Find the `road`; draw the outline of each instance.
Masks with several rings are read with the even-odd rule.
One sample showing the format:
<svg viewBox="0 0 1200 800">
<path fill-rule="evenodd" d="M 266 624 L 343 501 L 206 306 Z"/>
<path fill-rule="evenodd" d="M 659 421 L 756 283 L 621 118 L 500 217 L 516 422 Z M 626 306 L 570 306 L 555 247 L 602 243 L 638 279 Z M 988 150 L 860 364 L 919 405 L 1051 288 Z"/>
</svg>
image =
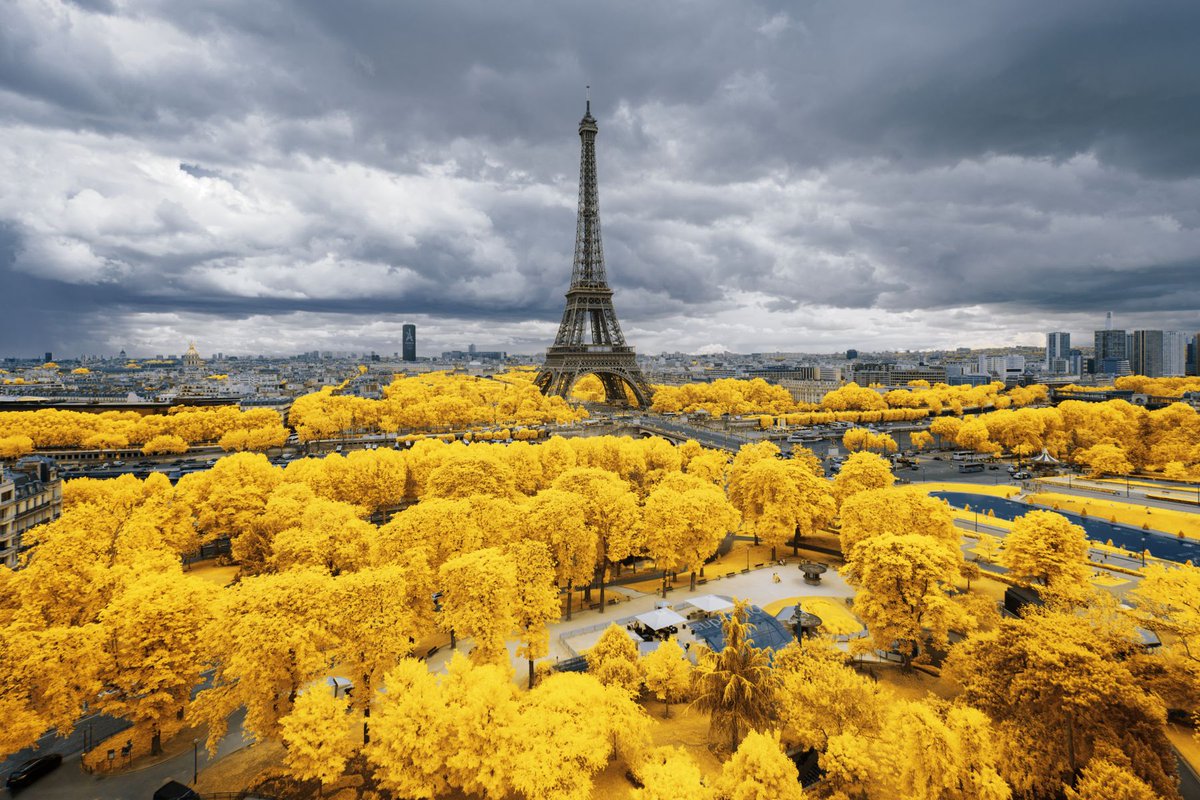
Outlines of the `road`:
<svg viewBox="0 0 1200 800">
<path fill-rule="evenodd" d="M 74 749 L 61 749 L 72 747 L 73 737 L 59 747 L 51 747 L 50 752 L 64 752 L 64 761 L 61 767 L 18 794 L 20 800 L 135 800 L 152 797 L 153 793 L 169 779 L 190 785 L 193 778 L 193 758 L 201 773 L 210 762 L 202 741 L 196 755 L 191 748 L 165 761 L 126 773 L 108 776 L 98 776 L 85 773 L 80 766 L 82 738 Z M 217 759 L 223 757 L 249 744 L 243 733 L 244 710 L 231 716 L 229 733 L 218 746 Z M 0 790 L 0 798 L 12 796 L 5 790 Z M 229 787 L 230 792 L 246 787 Z"/>
</svg>

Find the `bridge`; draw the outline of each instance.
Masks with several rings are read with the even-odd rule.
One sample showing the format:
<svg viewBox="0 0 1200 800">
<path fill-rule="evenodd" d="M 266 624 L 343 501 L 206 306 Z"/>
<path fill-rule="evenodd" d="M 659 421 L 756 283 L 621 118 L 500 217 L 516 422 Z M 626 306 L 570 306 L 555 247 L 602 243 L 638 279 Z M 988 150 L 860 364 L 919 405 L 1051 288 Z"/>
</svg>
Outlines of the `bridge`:
<svg viewBox="0 0 1200 800">
<path fill-rule="evenodd" d="M 1051 390 L 1051 401 L 1056 404 L 1069 400 L 1094 403 L 1105 402 L 1111 400 L 1122 400 L 1151 410 L 1164 408 L 1175 403 L 1184 403 L 1197 408 L 1200 400 L 1191 393 L 1178 397 L 1160 396 L 1136 393 L 1128 390 L 1103 390 L 1093 391 L 1067 390 L 1056 388 Z"/>
<path fill-rule="evenodd" d="M 641 418 L 632 425 L 641 433 L 659 436 L 679 444 L 691 439 L 707 448 L 724 450 L 735 453 L 744 444 L 754 443 L 756 440 L 738 433 L 712 430 L 713 429 L 662 419 L 651 419 Z"/>
</svg>

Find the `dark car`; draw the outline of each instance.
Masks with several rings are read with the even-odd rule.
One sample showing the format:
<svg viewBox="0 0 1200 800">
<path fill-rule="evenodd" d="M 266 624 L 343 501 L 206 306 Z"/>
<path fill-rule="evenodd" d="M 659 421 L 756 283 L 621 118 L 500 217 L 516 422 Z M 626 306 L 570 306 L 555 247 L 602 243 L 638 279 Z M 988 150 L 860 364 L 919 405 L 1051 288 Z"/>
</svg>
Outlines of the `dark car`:
<svg viewBox="0 0 1200 800">
<path fill-rule="evenodd" d="M 7 778 L 6 785 L 11 790 L 21 789 L 30 785 L 38 779 L 60 766 L 62 762 L 62 755 L 55 753 L 42 756 L 25 762 L 11 772 Z"/>
<path fill-rule="evenodd" d="M 172 779 L 158 789 L 153 796 L 154 800 L 200 800 L 201 796 L 191 788 Z"/>
</svg>

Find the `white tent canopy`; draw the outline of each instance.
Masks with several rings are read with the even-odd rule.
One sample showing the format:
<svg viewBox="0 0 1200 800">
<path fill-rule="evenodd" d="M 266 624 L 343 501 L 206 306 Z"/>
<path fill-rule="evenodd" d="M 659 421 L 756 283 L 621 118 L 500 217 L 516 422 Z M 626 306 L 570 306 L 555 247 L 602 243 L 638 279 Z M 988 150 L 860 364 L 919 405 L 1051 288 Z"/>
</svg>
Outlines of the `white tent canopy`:
<svg viewBox="0 0 1200 800">
<path fill-rule="evenodd" d="M 1043 448 L 1042 453 L 1032 459 L 1031 459 L 1034 463 L 1043 464 L 1056 464 L 1060 463 L 1059 460 L 1050 455 L 1047 449 Z"/>
<path fill-rule="evenodd" d="M 686 624 L 686 618 L 669 609 L 664 608 L 651 611 L 635 616 L 636 620 L 652 630 L 656 631 L 682 624 Z"/>
<path fill-rule="evenodd" d="M 714 613 L 726 610 L 733 607 L 735 603 L 729 598 L 712 594 L 707 594 L 690 599 L 684 604 L 708 613 Z"/>
</svg>

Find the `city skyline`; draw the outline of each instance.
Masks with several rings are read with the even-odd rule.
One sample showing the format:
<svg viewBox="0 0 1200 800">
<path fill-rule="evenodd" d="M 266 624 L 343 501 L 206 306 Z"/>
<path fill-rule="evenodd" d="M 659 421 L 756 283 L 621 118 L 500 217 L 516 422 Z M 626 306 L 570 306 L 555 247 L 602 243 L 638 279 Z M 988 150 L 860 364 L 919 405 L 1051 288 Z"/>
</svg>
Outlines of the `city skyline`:
<svg viewBox="0 0 1200 800">
<path fill-rule="evenodd" d="M 0 338 L 7 353 L 176 352 L 193 338 L 208 352 L 400 351 L 402 324 L 417 324 L 423 356 L 475 341 L 535 354 L 552 341 L 570 276 L 578 159 L 574 130 L 588 82 L 600 128 L 598 167 L 609 273 L 628 339 L 640 352 L 825 352 L 1045 345 L 1046 331 L 1065 331 L 1084 344 L 1110 309 L 1123 330 L 1199 329 L 1200 149 L 1193 136 L 1200 61 L 1188 40 L 1200 11 L 1182 2 L 1140 7 L 1130 3 L 887 8 L 703 4 L 697 9 L 485 6 L 452 3 L 422 9 L 304 6 L 165 9 L 116 3 L 14 3 L 0 10 L 0 41 L 10 55 L 1 70 L 0 161 L 10 179 L 0 190 L 0 282 L 8 288 Z"/>
</svg>

